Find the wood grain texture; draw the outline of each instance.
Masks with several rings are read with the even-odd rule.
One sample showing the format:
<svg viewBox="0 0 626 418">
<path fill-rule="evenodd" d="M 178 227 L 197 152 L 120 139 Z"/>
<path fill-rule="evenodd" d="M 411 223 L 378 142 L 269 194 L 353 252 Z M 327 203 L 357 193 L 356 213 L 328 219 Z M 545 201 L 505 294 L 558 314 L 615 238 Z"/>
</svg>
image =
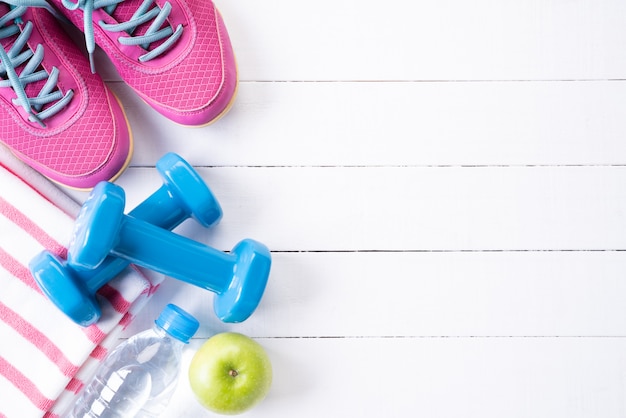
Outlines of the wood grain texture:
<svg viewBox="0 0 626 418">
<path fill-rule="evenodd" d="M 241 82 L 234 107 L 222 120 L 206 128 L 190 129 L 161 118 L 121 82 L 109 83 L 124 103 L 136 140 L 132 165 L 152 166 L 165 150 L 181 152 L 193 165 L 228 166 L 345 166 L 518 165 L 622 165 L 626 147 L 622 134 L 626 129 L 626 81 L 552 82 L 283 82 L 279 83 Z"/>
<path fill-rule="evenodd" d="M 247 417 L 375 416 L 573 418 L 618 418 L 626 415 L 626 315 L 626 234 L 626 3 L 618 0 L 387 1 L 322 0 L 309 4 L 285 0 L 217 2 L 229 31 L 238 60 L 240 83 L 235 105 L 223 119 L 206 128 L 190 129 L 167 121 L 147 106 L 120 79 L 99 51 L 98 66 L 111 89 L 120 97 L 135 135 L 135 152 L 130 167 L 117 182 L 126 189 L 129 210 L 161 184 L 153 164 L 167 151 L 177 152 L 195 166 L 223 205 L 224 217 L 219 226 L 207 231 L 188 220 L 175 231 L 226 252 L 246 236 L 266 243 L 273 252 L 273 268 L 264 299 L 252 318 L 240 324 L 223 324 L 212 314 L 212 294 L 168 278 L 122 338 L 148 327 L 165 304 L 174 302 L 200 318 L 201 328 L 185 354 L 186 363 L 204 340 L 219 331 L 237 331 L 252 336 L 267 348 L 275 368 L 274 386 L 267 399 Z M 193 399 L 184 371 L 166 417 L 210 417 Z M 73 191 L 69 194 L 82 201 L 87 194 Z"/>
<path fill-rule="evenodd" d="M 626 167 L 588 167 L 235 167 L 198 169 L 221 203 L 225 216 L 214 229 L 203 229 L 188 221 L 180 230 L 224 250 L 230 250 L 239 239 L 249 237 L 264 241 L 274 251 L 409 251 L 470 250 L 477 251 L 520 250 L 621 250 L 626 248 L 626 238 L 622 232 L 626 227 L 626 191 L 622 185 L 626 179 Z M 129 210 L 160 185 L 160 178 L 153 168 L 129 169 L 118 182 L 127 190 Z"/>
<path fill-rule="evenodd" d="M 621 418 L 625 407 L 622 386 L 614 383 L 623 380 L 626 363 L 625 347 L 623 339 L 511 338 L 487 338 L 363 339 L 341 338 L 337 339 L 260 339 L 272 360 L 275 374 L 273 388 L 265 401 L 246 415 L 256 417 L 297 415 L 305 417 L 334 416 L 409 416 L 422 415 L 432 417 L 513 417 L 517 418 L 566 416 L 579 418 L 595 416 Z M 165 417 L 196 416 L 218 416 L 202 410 L 195 401 L 187 383 L 183 379 L 176 395 L 180 401 L 167 410 Z"/>
<path fill-rule="evenodd" d="M 253 0 L 215 1 L 223 16 L 235 49 L 241 79 L 246 81 L 429 80 L 548 80 L 622 79 L 626 68 L 626 57 L 618 53 L 626 43 L 626 35 L 622 29 L 626 14 L 626 5 L 618 0 L 478 0 L 470 2 L 455 0 L 442 0 L 437 2 L 392 0 L 382 3 L 372 0 L 322 0 L 309 4 L 280 0 L 261 2 Z M 106 79 L 117 79 L 114 71 L 103 70 Z"/>
</svg>

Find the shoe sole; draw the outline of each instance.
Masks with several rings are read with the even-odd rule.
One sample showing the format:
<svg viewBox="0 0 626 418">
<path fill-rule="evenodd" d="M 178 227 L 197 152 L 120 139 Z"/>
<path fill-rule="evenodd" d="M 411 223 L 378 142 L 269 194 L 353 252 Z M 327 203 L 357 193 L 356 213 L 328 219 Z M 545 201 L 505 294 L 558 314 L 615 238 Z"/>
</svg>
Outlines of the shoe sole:
<svg viewBox="0 0 626 418">
<path fill-rule="evenodd" d="M 176 122 L 178 125 L 190 128 L 201 128 L 209 126 L 218 121 L 230 111 L 234 104 L 236 97 L 238 93 L 239 84 L 239 80 L 237 77 L 235 88 L 233 92 L 233 95 L 226 107 L 214 118 L 210 121 L 204 124 L 200 125 L 188 125 L 180 124 Z"/>
<path fill-rule="evenodd" d="M 129 134 L 129 151 L 126 159 L 123 165 L 119 171 L 112 177 L 107 181 L 113 182 L 120 177 L 123 172 L 127 169 L 131 162 L 134 151 L 134 138 L 132 130 L 124 109 L 120 100 L 115 93 L 111 92 L 119 104 L 123 114 Z M 88 188 L 84 190 L 90 190 L 93 188 Z"/>
<path fill-rule="evenodd" d="M 224 109 L 215 117 L 208 122 L 203 124 L 197 125 L 187 125 L 173 120 L 166 117 L 166 119 L 179 126 L 187 128 L 203 128 L 211 125 L 219 120 L 230 111 L 233 106 L 238 93 L 239 85 L 239 75 L 237 65 L 235 62 L 235 70 L 237 77 L 234 91 L 232 96 L 230 100 Z M 138 95 L 141 99 L 147 106 L 152 107 L 144 98 Z"/>
</svg>

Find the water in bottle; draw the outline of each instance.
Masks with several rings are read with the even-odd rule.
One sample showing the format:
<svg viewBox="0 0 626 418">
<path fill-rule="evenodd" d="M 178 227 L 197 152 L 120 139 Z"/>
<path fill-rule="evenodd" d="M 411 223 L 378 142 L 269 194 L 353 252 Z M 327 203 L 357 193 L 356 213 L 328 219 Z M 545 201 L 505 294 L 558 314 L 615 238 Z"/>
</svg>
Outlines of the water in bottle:
<svg viewBox="0 0 626 418">
<path fill-rule="evenodd" d="M 169 304 L 158 317 L 152 329 L 141 332 L 121 344 L 108 355 L 98 369 L 93 379 L 86 387 L 68 418 L 112 418 L 157 417 L 165 408 L 174 391 L 178 378 L 183 347 L 196 332 L 199 325 L 195 318 L 177 306 Z"/>
</svg>

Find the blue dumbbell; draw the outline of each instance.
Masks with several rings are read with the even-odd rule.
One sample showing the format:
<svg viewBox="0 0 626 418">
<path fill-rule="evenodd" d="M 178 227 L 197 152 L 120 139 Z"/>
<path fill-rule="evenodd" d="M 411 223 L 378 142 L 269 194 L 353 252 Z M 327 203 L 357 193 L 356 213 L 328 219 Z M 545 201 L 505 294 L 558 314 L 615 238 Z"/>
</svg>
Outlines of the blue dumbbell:
<svg viewBox="0 0 626 418">
<path fill-rule="evenodd" d="M 130 216 L 124 215 L 125 195 L 123 189 L 111 183 L 102 182 L 96 186 L 82 208 L 77 220 L 72 241 L 69 246 L 68 263 L 78 269 L 94 269 L 109 255 L 125 258 L 130 262 L 216 293 L 213 306 L 216 314 L 223 322 L 240 322 L 248 318 L 259 304 L 268 280 L 272 257 L 266 246 L 249 238 L 239 242 L 230 253 L 225 253 Z"/>
<path fill-rule="evenodd" d="M 211 191 L 199 175 L 184 159 L 173 153 L 168 153 L 157 162 L 156 167 L 163 180 L 163 185 L 143 202 L 131 211 L 129 215 L 166 229 L 173 229 L 191 216 L 206 228 L 215 225 L 222 217 L 221 207 Z M 79 325 L 88 326 L 96 322 L 101 317 L 101 310 L 95 296 L 97 290 L 125 269 L 129 263 L 126 259 L 115 257 L 107 257 L 96 269 L 86 270 L 77 270 L 46 250 L 32 259 L 29 266 L 35 280 L 44 293 L 68 316 Z"/>
</svg>

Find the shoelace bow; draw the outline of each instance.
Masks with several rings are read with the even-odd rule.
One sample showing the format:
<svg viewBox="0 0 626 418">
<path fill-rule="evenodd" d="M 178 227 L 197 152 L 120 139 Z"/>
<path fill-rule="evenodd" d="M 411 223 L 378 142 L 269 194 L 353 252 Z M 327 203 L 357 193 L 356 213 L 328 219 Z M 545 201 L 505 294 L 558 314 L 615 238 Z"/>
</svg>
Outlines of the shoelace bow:
<svg viewBox="0 0 626 418">
<path fill-rule="evenodd" d="M 64 96 L 57 86 L 59 71 L 55 66 L 49 73 L 41 67 L 44 56 L 44 49 L 40 43 L 33 51 L 27 44 L 33 29 L 33 24 L 29 21 L 24 24 L 21 18 L 26 11 L 28 7 L 42 7 L 54 12 L 44 0 L 3 0 L 4 3 L 11 5 L 10 11 L 0 18 L 0 40 L 18 35 L 8 52 L 0 45 L 0 87 L 11 87 L 18 97 L 12 101 L 16 105 L 21 106 L 29 115 L 29 120 L 45 127 L 44 120 L 58 113 L 69 103 L 73 96 L 73 90 L 68 90 Z M 28 84 L 47 80 L 36 97 L 28 97 L 25 89 Z M 18 76 L 16 69 L 23 65 L 22 70 Z"/>
<path fill-rule="evenodd" d="M 125 32 L 127 36 L 120 36 L 117 41 L 124 45 L 138 45 L 149 52 L 138 57 L 141 62 L 146 62 L 159 56 L 169 49 L 182 35 L 183 27 L 180 23 L 175 30 L 169 25 L 162 27 L 172 10 L 171 4 L 167 1 L 161 9 L 153 0 L 144 0 L 128 21 L 114 24 L 108 24 L 99 20 L 98 25 L 105 30 L 112 32 Z M 96 72 L 93 57 L 95 46 L 93 16 L 93 10 L 104 9 L 107 14 L 112 15 L 118 5 L 126 0 L 75 0 L 62 0 L 63 5 L 69 10 L 83 9 L 84 15 L 84 34 L 92 72 Z M 147 30 L 143 35 L 136 36 L 132 34 L 139 26 L 151 22 Z M 154 49 L 149 50 L 152 43 L 164 41 Z"/>
</svg>

